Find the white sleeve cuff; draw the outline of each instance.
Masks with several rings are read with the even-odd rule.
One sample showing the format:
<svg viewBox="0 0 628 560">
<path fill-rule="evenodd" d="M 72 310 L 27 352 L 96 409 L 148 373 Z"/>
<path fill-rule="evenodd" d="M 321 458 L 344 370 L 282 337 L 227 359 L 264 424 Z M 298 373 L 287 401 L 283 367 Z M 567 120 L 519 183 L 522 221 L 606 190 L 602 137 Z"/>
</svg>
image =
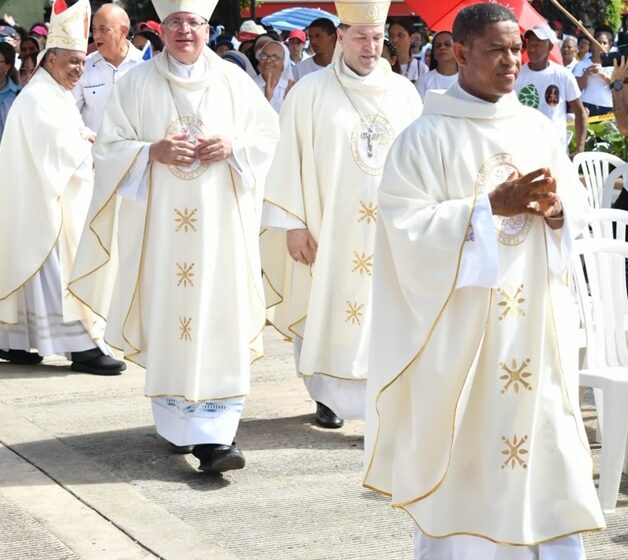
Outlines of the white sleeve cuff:
<svg viewBox="0 0 628 560">
<path fill-rule="evenodd" d="M 246 163 L 246 154 L 245 149 L 241 142 L 234 138 L 233 138 L 231 143 L 232 147 L 232 153 L 227 160 L 227 163 L 232 167 L 234 171 L 238 173 L 242 179 L 242 183 L 246 190 L 253 190 L 255 182 L 249 167 Z"/>
<path fill-rule="evenodd" d="M 305 225 L 297 218 L 275 205 L 264 201 L 262 213 L 262 227 L 271 227 L 288 230 L 297 229 L 304 229 Z"/>
<path fill-rule="evenodd" d="M 549 267 L 551 274 L 558 277 L 564 273 L 569 262 L 573 247 L 573 243 L 568 215 L 565 211 L 563 224 L 562 228 L 554 230 L 546 224 L 547 238 L 547 247 Z"/>
<path fill-rule="evenodd" d="M 118 194 L 123 197 L 138 201 L 142 201 L 146 199 L 148 188 L 149 153 L 150 149 L 150 145 L 146 144 L 141 150 L 132 166 L 118 190 Z"/>
<path fill-rule="evenodd" d="M 482 195 L 477 198 L 472 218 L 471 226 L 466 236 L 457 280 L 456 288 L 471 286 L 493 288 L 497 286 L 499 274 L 499 262 L 497 241 L 491 206 L 487 195 Z"/>
</svg>

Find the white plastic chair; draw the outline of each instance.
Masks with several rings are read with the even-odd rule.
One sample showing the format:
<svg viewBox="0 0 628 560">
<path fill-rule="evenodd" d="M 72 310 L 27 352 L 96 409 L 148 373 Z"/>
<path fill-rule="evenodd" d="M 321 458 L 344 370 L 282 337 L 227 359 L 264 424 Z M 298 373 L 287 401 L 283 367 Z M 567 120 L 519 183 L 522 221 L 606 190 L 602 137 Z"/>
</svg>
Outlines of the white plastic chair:
<svg viewBox="0 0 628 560">
<path fill-rule="evenodd" d="M 602 448 L 598 492 L 602 509 L 606 512 L 614 512 L 617 500 L 628 438 L 628 350 L 624 327 L 624 312 L 627 302 L 625 267 L 628 256 L 628 243 L 624 240 L 592 238 L 577 240 L 574 244 L 574 254 L 572 262 L 572 273 L 575 281 L 581 315 L 584 323 L 587 353 L 586 367 L 580 371 L 580 384 L 601 391 L 603 404 L 598 413 L 602 428 Z"/>
<path fill-rule="evenodd" d="M 615 186 L 618 181 L 621 181 L 623 188 L 628 188 L 628 163 L 624 163 L 610 172 L 604 181 L 602 191 L 601 204 L 600 208 L 610 208 L 616 199 L 615 194 L 616 191 Z"/>
<path fill-rule="evenodd" d="M 583 152 L 575 155 L 573 159 L 573 163 L 576 168 L 577 172 L 583 176 L 589 203 L 592 208 L 610 207 L 612 200 L 612 190 L 608 197 L 603 197 L 604 183 L 611 171 L 611 167 L 618 168 L 626 163 L 620 158 L 614 155 L 603 152 Z M 601 203 L 608 198 L 608 203 L 606 206 Z"/>
</svg>

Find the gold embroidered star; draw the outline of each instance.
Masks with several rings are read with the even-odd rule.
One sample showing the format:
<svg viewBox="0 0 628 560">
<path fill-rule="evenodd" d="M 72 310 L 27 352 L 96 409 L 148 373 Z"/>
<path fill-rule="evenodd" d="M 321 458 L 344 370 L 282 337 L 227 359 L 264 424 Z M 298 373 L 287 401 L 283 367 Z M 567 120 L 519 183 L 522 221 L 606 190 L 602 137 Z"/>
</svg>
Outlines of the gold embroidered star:
<svg viewBox="0 0 628 560">
<path fill-rule="evenodd" d="M 180 340 L 185 340 L 190 341 L 192 340 L 191 331 L 192 330 L 191 323 L 192 317 L 179 317 Z"/>
<path fill-rule="evenodd" d="M 183 285 L 185 287 L 194 285 L 192 279 L 194 275 L 193 268 L 195 263 L 188 264 L 184 262 L 184 264 L 176 263 L 178 270 L 177 275 L 179 278 L 177 285 L 179 286 Z"/>
<path fill-rule="evenodd" d="M 528 440 L 527 435 L 519 439 L 515 434 L 511 442 L 509 438 L 502 436 L 502 440 L 507 447 L 501 453 L 508 456 L 502 465 L 502 469 L 506 468 L 509 464 L 514 471 L 515 466 L 520 466 L 526 470 L 528 466 L 527 464 L 522 456 L 528 454 L 528 450 L 520 446 Z"/>
<path fill-rule="evenodd" d="M 346 317 L 345 322 L 350 322 L 353 324 L 361 324 L 361 320 L 362 318 L 364 305 L 347 301 Z"/>
<path fill-rule="evenodd" d="M 355 251 L 354 252 L 354 257 L 353 261 L 354 267 L 351 272 L 359 271 L 360 275 L 364 273 L 368 274 L 368 276 L 372 276 L 373 255 L 366 255 L 363 251 L 361 254 Z"/>
<path fill-rule="evenodd" d="M 197 221 L 196 215 L 197 209 L 188 210 L 187 208 L 182 209 L 184 210 L 175 209 L 175 222 L 177 226 L 175 231 L 179 231 L 183 228 L 186 233 L 190 230 L 196 231 L 196 227 L 195 225 Z"/>
<path fill-rule="evenodd" d="M 529 391 L 532 391 L 532 386 L 526 379 L 532 376 L 532 372 L 524 371 L 530 363 L 530 359 L 526 359 L 517 367 L 517 361 L 513 359 L 511 367 L 509 367 L 503 363 L 499 364 L 505 375 L 500 376 L 500 380 L 505 381 L 505 384 L 501 391 L 502 394 L 506 393 L 511 386 L 512 386 L 516 394 L 519 392 L 519 387 L 521 386 Z"/>
<path fill-rule="evenodd" d="M 503 299 L 496 304 L 504 309 L 503 310 L 499 317 L 499 320 L 504 319 L 511 311 L 513 315 L 525 316 L 525 313 L 521 307 L 522 304 L 526 301 L 525 298 L 520 297 L 522 293 L 524 286 L 520 285 L 514 293 L 515 294 L 510 294 L 505 290 L 497 288 L 497 292 Z"/>
<path fill-rule="evenodd" d="M 377 206 L 370 202 L 367 204 L 360 200 L 360 205 L 358 222 L 361 222 L 365 220 L 369 224 L 376 221 L 377 216 L 378 208 Z"/>
</svg>

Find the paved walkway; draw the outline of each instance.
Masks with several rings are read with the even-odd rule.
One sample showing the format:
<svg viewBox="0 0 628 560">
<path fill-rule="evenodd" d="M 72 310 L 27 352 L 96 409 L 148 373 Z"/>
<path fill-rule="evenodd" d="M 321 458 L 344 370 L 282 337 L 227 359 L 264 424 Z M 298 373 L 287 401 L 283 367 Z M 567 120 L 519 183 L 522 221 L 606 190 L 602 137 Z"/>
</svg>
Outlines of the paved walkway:
<svg viewBox="0 0 628 560">
<path fill-rule="evenodd" d="M 361 488 L 363 423 L 348 421 L 342 430 L 324 432 L 311 424 L 313 406 L 301 382 L 293 376 L 291 348 L 270 331 L 266 332 L 266 359 L 255 364 L 252 395 L 247 400 L 238 439 L 248 461 L 247 468 L 216 479 L 196 471 L 193 457 L 170 455 L 166 444 L 154 435 L 148 399 L 143 398 L 143 372 L 132 365 L 121 377 L 105 378 L 72 373 L 63 359 L 46 360 L 42 366 L 27 368 L 0 363 L 0 559 L 5 560 L 108 560 L 164 558 L 194 560 L 412 560 L 411 523 L 406 515 L 389 507 L 386 500 Z M 589 560 L 628 560 L 628 482 L 625 478 L 616 515 L 608 516 L 609 530 L 585 537 Z M 585 408 L 590 423 L 594 421 L 592 409 Z"/>
</svg>

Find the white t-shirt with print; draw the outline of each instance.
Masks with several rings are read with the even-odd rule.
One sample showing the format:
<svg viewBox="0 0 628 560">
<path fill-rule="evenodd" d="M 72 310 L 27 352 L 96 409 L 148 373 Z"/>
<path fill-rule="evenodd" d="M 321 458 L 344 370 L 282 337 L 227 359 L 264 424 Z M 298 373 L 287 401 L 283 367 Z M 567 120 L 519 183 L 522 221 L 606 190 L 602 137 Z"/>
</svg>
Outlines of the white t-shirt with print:
<svg viewBox="0 0 628 560">
<path fill-rule="evenodd" d="M 582 101 L 591 104 L 606 107 L 612 107 L 612 93 L 608 83 L 602 78 L 593 74 L 589 76 L 585 87 L 582 91 Z M 576 77 L 581 77 L 586 69 L 593 64 L 591 58 L 585 58 L 574 68 L 573 72 Z M 608 78 L 612 75 L 613 67 L 602 67 L 602 71 Z"/>
<path fill-rule="evenodd" d="M 545 69 L 537 71 L 530 69 L 528 64 L 523 65 L 516 83 L 516 90 L 521 103 L 539 110 L 553 122 L 566 148 L 567 146 L 567 132 L 566 125 L 567 103 L 580 97 L 581 93 L 574 75 L 564 67 L 550 61 Z"/>
</svg>

